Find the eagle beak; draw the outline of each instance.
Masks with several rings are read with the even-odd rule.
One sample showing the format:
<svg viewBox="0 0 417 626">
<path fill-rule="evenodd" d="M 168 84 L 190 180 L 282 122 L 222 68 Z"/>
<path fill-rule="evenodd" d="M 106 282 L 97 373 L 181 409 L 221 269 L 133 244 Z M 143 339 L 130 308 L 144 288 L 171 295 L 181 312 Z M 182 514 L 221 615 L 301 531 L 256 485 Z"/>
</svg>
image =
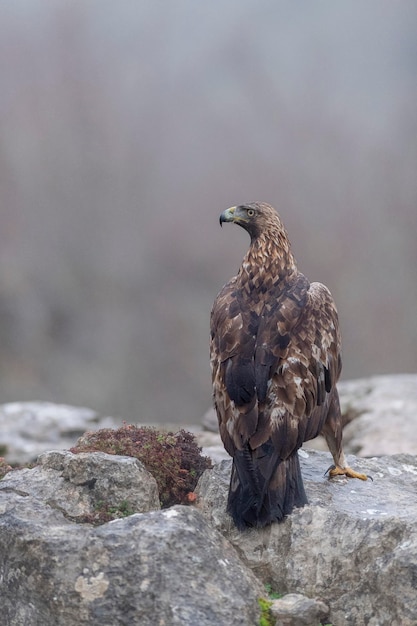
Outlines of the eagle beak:
<svg viewBox="0 0 417 626">
<path fill-rule="evenodd" d="M 231 207 L 223 212 L 220 216 L 219 221 L 221 227 L 223 222 L 231 222 L 235 221 L 235 213 L 236 207 Z"/>
</svg>

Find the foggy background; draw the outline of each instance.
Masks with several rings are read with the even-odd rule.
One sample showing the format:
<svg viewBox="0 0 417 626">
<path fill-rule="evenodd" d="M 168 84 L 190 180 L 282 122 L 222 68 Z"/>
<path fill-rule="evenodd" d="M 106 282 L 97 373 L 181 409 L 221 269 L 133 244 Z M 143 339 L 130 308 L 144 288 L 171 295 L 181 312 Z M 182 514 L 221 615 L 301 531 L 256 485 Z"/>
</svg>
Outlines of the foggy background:
<svg viewBox="0 0 417 626">
<path fill-rule="evenodd" d="M 316 2 L 263 0 L 179 1 L 17 0 L 0 3 L 0 401 L 45 400 L 87 406 L 129 421 L 197 423 L 211 402 L 208 348 L 210 307 L 221 286 L 236 273 L 250 240 L 243 230 L 229 224 L 220 230 L 217 216 L 228 206 L 256 200 L 271 202 L 279 211 L 288 229 L 300 269 L 312 280 L 326 282 L 335 297 L 341 319 L 345 379 L 384 373 L 417 371 L 417 4 L 413 1 Z"/>
</svg>

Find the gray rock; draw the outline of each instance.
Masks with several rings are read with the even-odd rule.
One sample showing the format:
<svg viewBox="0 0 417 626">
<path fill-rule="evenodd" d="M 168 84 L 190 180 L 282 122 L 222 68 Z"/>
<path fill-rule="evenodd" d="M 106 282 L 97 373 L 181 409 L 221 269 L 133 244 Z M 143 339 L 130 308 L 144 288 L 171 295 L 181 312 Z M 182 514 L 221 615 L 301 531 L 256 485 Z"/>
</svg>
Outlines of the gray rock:
<svg viewBox="0 0 417 626">
<path fill-rule="evenodd" d="M 258 624 L 260 610 L 256 599 L 262 594 L 262 587 L 250 571 L 243 567 L 234 550 L 223 536 L 210 526 L 198 510 L 191 507 L 177 506 L 166 510 L 137 514 L 96 527 L 72 522 L 62 513 L 64 494 L 75 504 L 67 504 L 67 511 L 77 507 L 83 499 L 92 477 L 99 481 L 95 472 L 97 455 L 88 454 L 81 463 L 64 454 L 52 453 L 43 457 L 41 468 L 16 472 L 0 482 L 0 588 L 2 623 L 12 626 L 79 626 L 97 624 L 104 626 L 237 626 Z M 121 465 L 120 481 L 127 480 L 126 470 L 135 472 L 136 463 L 128 465 L 125 457 L 112 457 L 113 462 Z M 113 494 L 116 502 L 122 497 L 123 488 L 117 496 L 115 487 L 109 484 L 106 493 Z M 108 465 L 106 482 L 117 469 Z M 54 489 L 63 491 L 59 496 L 54 493 Z"/>
<path fill-rule="evenodd" d="M 346 423 L 344 434 L 345 447 L 348 452 L 365 457 L 402 453 L 417 454 L 417 375 L 409 374 L 397 375 L 379 376 L 353 381 L 342 382 L 339 386 L 341 404 Z"/>
<path fill-rule="evenodd" d="M 5 457 L 9 463 L 21 464 L 33 461 L 43 452 L 53 449 L 67 449 L 75 445 L 78 438 L 86 431 L 117 426 L 112 418 L 99 416 L 96 412 L 88 408 L 76 407 L 45 402 L 23 402 L 0 405 L 0 455 Z"/>
<path fill-rule="evenodd" d="M 202 454 L 209 457 L 214 464 L 226 459 L 230 459 L 230 457 L 226 451 L 221 440 L 218 432 L 212 432 L 205 430 L 195 433 L 196 438 L 199 446 L 202 447 Z"/>
<path fill-rule="evenodd" d="M 208 431 L 218 433 L 218 421 L 215 409 L 212 407 L 207 410 L 202 419 L 202 424 L 204 429 Z"/>
<path fill-rule="evenodd" d="M 221 441 L 216 445 L 214 445 L 202 448 L 202 454 L 210 458 L 213 464 L 219 463 L 224 460 L 229 460 L 230 458 L 223 445 Z"/>
<path fill-rule="evenodd" d="M 310 598 L 321 598 L 330 608 L 329 622 L 341 626 L 361 626 L 367 624 L 382 626 L 411 626 L 417 623 L 416 573 L 417 569 L 417 457 L 407 455 L 367 459 L 348 459 L 352 466 L 374 478 L 365 482 L 342 478 L 328 480 L 323 476 L 331 461 L 330 454 L 314 451 L 302 451 L 300 455 L 306 490 L 310 504 L 302 509 L 296 509 L 282 524 L 275 524 L 263 530 L 248 530 L 242 533 L 238 532 L 225 512 L 231 462 L 226 460 L 202 475 L 196 490 L 200 509 L 214 527 L 221 531 L 237 550 L 242 560 L 261 580 L 271 583 L 273 590 L 282 593 L 301 593 Z"/>
<path fill-rule="evenodd" d="M 93 514 L 102 506 L 118 508 L 125 507 L 134 512 L 145 512 L 160 508 L 158 487 L 155 479 L 136 458 L 112 455 L 100 452 L 73 454 L 68 451 L 53 451 L 42 454 L 39 458 L 40 465 L 32 469 L 24 469 L 8 473 L 0 483 L 0 490 L 13 490 L 46 502 L 50 506 L 75 519 Z"/>
<path fill-rule="evenodd" d="M 321 601 L 316 599 L 311 599 L 299 594 L 293 594 L 287 594 L 281 598 L 273 601 L 271 608 L 271 613 L 276 620 L 278 626 L 316 626 L 328 619 L 329 612 L 328 606 Z"/>
</svg>

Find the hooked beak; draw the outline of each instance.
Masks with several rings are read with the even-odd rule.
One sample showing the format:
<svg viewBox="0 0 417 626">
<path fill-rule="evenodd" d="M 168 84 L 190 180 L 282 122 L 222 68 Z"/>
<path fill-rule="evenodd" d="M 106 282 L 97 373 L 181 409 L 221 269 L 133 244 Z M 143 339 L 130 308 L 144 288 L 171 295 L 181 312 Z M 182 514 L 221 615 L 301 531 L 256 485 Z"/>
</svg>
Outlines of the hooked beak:
<svg viewBox="0 0 417 626">
<path fill-rule="evenodd" d="M 219 220 L 220 226 L 222 226 L 223 222 L 234 222 L 235 220 L 235 211 L 237 207 L 236 206 L 227 209 L 221 214 Z"/>
</svg>

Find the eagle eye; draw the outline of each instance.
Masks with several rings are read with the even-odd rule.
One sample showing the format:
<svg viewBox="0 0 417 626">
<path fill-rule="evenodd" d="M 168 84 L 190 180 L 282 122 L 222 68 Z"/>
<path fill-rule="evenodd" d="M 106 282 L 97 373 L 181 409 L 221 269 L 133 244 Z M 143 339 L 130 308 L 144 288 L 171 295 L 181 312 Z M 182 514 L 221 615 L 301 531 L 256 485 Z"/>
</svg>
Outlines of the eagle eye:
<svg viewBox="0 0 417 626">
<path fill-rule="evenodd" d="M 255 210 L 253 209 L 249 209 L 247 210 L 247 214 L 249 217 L 253 217 L 255 214 Z"/>
</svg>

